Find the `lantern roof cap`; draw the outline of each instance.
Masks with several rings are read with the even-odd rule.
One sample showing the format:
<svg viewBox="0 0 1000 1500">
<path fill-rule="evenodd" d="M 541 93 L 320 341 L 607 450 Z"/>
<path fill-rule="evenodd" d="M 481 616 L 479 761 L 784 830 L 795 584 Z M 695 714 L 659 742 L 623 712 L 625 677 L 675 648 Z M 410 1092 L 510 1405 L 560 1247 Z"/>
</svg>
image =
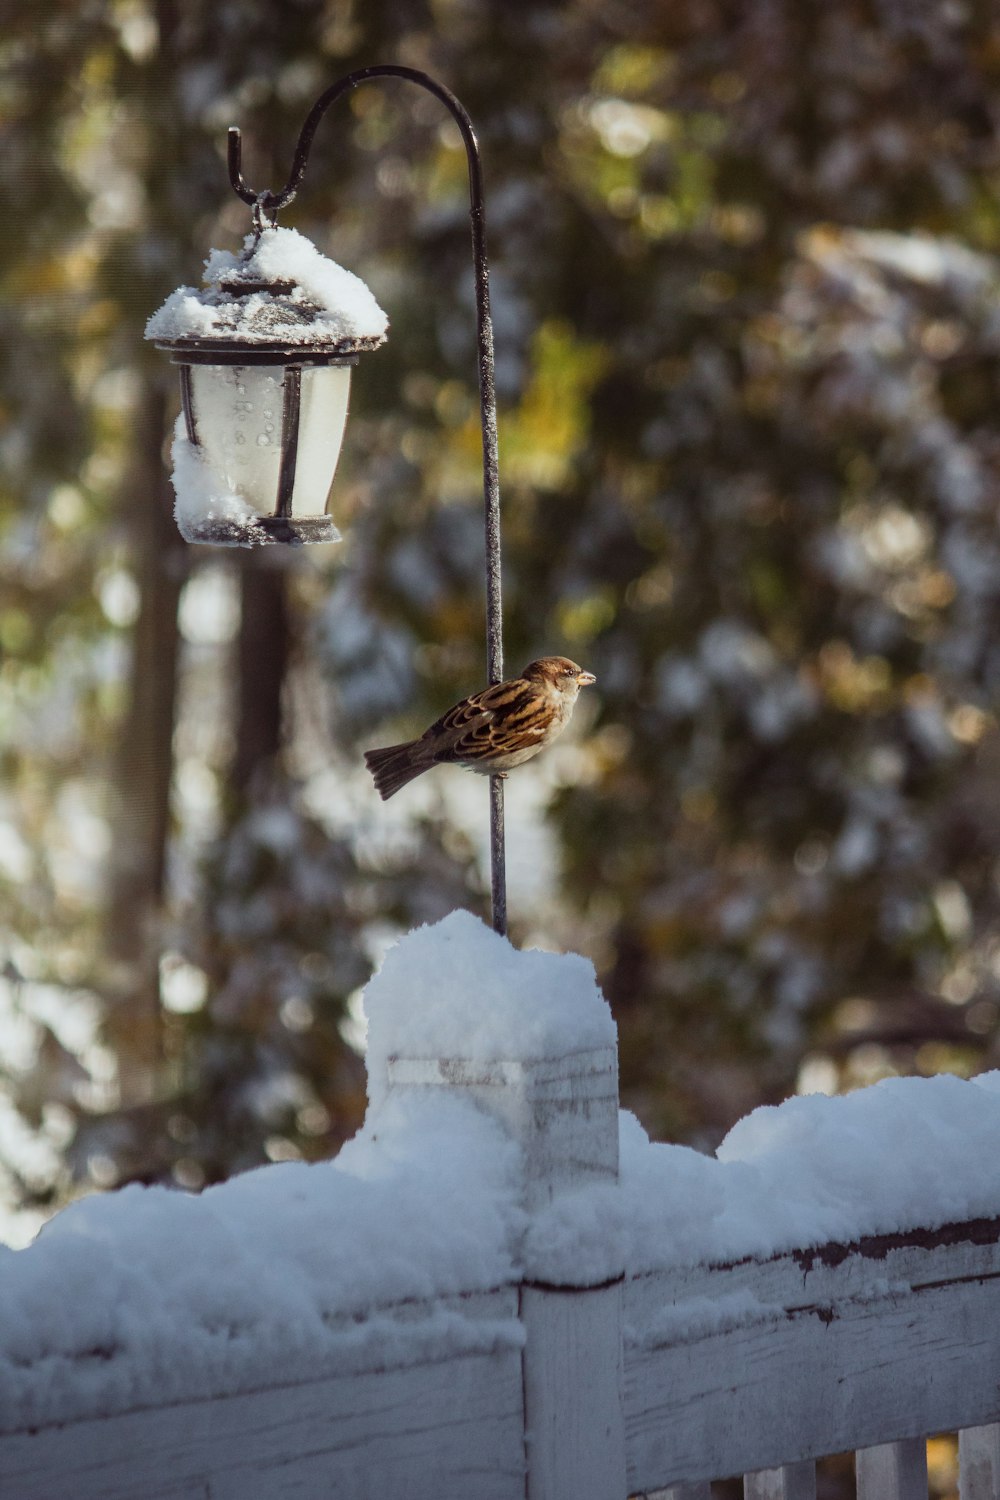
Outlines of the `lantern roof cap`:
<svg viewBox="0 0 1000 1500">
<path fill-rule="evenodd" d="M 227 345 L 264 349 L 286 347 L 293 351 L 347 355 L 379 346 L 385 339 L 389 320 L 362 279 L 322 254 L 310 240 L 293 229 L 269 226 L 246 237 L 241 255 L 214 249 L 206 262 L 203 289 L 182 286 L 172 293 L 146 324 L 145 337 L 171 349 L 224 350 Z"/>
</svg>

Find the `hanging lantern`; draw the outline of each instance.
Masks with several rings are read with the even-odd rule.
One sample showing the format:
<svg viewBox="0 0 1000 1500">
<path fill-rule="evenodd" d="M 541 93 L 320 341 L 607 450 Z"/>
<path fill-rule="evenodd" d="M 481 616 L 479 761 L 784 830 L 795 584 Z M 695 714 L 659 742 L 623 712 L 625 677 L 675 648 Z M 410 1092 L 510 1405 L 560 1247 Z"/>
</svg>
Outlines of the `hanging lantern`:
<svg viewBox="0 0 1000 1500">
<path fill-rule="evenodd" d="M 268 223 L 258 211 L 256 232 L 248 236 L 241 256 L 214 250 L 206 265 L 204 289 L 178 288 L 148 322 L 145 336 L 171 353 L 180 371 L 182 413 L 178 419 L 172 451 L 177 523 L 187 541 L 239 546 L 338 541 L 340 534 L 326 508 L 340 453 L 348 411 L 351 370 L 361 353 L 385 341 L 387 319 L 364 282 L 320 253 L 302 234 Z"/>
</svg>

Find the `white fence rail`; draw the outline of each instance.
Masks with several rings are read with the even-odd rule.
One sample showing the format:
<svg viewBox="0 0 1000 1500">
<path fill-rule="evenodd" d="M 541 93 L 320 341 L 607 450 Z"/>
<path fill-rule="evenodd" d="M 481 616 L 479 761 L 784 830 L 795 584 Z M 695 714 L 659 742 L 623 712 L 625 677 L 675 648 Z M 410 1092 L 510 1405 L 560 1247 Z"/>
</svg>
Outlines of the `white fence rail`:
<svg viewBox="0 0 1000 1500">
<path fill-rule="evenodd" d="M 653 1491 L 667 1483 L 692 1482 L 786 1466 L 781 1478 L 768 1473 L 749 1480 L 745 1492 L 756 1499 L 815 1495 L 812 1459 L 856 1449 L 859 1495 L 868 1500 L 927 1500 L 924 1435 L 962 1430 L 963 1500 L 996 1500 L 1000 1487 L 996 1426 L 1000 1405 L 1000 1222 L 978 1221 L 937 1233 L 888 1236 L 760 1262 L 641 1278 L 626 1287 L 626 1324 L 639 1331 L 670 1307 L 680 1311 L 695 1298 L 725 1306 L 735 1291 L 749 1292 L 760 1307 L 712 1333 L 627 1345 L 625 1408 L 630 1491 Z"/>
<path fill-rule="evenodd" d="M 749 1500 L 814 1500 L 816 1458 L 855 1449 L 860 1500 L 922 1500 L 928 1495 L 924 1435 L 960 1431 L 961 1500 L 1000 1500 L 1000 1218 L 985 1217 L 717 1264 L 671 1264 L 640 1274 L 607 1262 L 607 1245 L 627 1244 L 627 1236 L 601 1241 L 604 1264 L 581 1241 L 580 1276 L 567 1276 L 564 1244 L 546 1251 L 545 1213 L 569 1213 L 582 1188 L 615 1191 L 618 1151 L 616 1056 L 610 1045 L 566 1050 L 565 1037 L 551 1056 L 501 1058 L 402 1056 L 383 1046 L 387 1100 L 459 1098 L 497 1120 L 520 1147 L 520 1229 L 527 1247 L 518 1276 L 501 1284 L 375 1303 L 365 1316 L 332 1314 L 330 1355 L 295 1366 L 243 1365 L 206 1392 L 204 1370 L 191 1370 L 192 1399 L 184 1399 L 175 1355 L 153 1343 L 143 1357 L 162 1362 L 167 1399 L 130 1393 L 128 1369 L 114 1381 L 115 1350 L 84 1349 L 53 1371 L 39 1418 L 28 1422 L 9 1375 L 18 1358 L 7 1348 L 7 1404 L 0 1399 L 0 1497 L 12 1500 L 325 1500 L 330 1496 L 454 1500 L 613 1500 L 639 1494 L 707 1500 L 713 1478 L 743 1474 Z"/>
</svg>

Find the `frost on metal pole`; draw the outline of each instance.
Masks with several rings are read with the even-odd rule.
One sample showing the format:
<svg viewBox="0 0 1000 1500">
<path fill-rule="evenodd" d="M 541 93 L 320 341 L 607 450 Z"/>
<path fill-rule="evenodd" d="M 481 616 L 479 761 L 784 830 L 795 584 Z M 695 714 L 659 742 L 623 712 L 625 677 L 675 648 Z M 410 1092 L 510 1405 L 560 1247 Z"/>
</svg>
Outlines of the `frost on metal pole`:
<svg viewBox="0 0 1000 1500">
<path fill-rule="evenodd" d="M 250 547 L 338 541 L 340 534 L 328 512 L 329 495 L 345 431 L 351 368 L 361 354 L 384 342 L 388 320 L 361 279 L 324 257 L 302 235 L 278 227 L 277 214 L 294 199 L 303 180 L 316 130 L 330 105 L 364 81 L 398 77 L 428 90 L 446 106 L 458 125 L 467 154 L 475 288 L 484 490 L 487 677 L 491 686 L 503 679 L 501 571 L 497 423 L 482 164 L 471 117 L 454 94 L 423 72 L 397 65 L 378 65 L 351 72 L 318 97 L 301 129 L 288 182 L 279 192 L 252 189 L 243 178 L 241 134 L 235 126 L 229 133 L 229 176 L 234 190 L 253 210 L 253 228 L 239 257 L 214 250 L 206 265 L 206 289 L 179 288 L 149 321 L 145 335 L 170 353 L 180 370 L 182 410 L 172 447 L 178 524 L 187 541 Z M 490 777 L 491 920 L 497 933 L 507 932 L 503 781 Z"/>
</svg>

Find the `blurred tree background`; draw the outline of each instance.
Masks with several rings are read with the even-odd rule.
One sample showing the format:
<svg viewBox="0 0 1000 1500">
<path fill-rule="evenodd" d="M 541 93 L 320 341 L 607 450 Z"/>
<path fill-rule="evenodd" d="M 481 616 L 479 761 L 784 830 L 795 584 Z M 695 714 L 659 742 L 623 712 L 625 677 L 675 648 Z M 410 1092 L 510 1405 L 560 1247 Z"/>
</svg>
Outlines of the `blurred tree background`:
<svg viewBox="0 0 1000 1500">
<path fill-rule="evenodd" d="M 141 339 L 145 319 L 215 246 L 236 247 L 249 221 L 224 172 L 225 127 L 242 125 L 249 181 L 282 182 L 301 120 L 323 86 L 356 66 L 394 61 L 426 69 L 456 91 L 475 119 L 484 152 L 498 365 L 508 665 L 563 650 L 599 675 L 570 741 L 508 786 L 514 937 L 575 948 L 593 957 L 621 1028 L 623 1097 L 655 1135 L 712 1147 L 744 1111 L 794 1090 L 846 1088 L 891 1073 L 996 1066 L 1000 986 L 1000 436 L 993 416 L 1000 391 L 1000 19 L 977 0 L 796 0 L 493 4 L 486 0 L 56 0 L 45 8 L 8 0 L 0 46 L 0 170 L 6 230 L 0 272 L 0 916 L 0 1193 L 29 1227 L 72 1192 L 136 1178 L 197 1186 L 262 1160 L 328 1155 L 358 1124 L 364 1101 L 356 994 L 392 934 L 462 904 L 483 910 L 484 785 L 441 771 L 383 809 L 360 766 L 360 748 L 414 732 L 484 678 L 479 440 L 465 155 L 438 102 L 401 83 L 366 85 L 325 120 L 302 195 L 282 217 L 368 281 L 391 318 L 390 344 L 362 362 L 332 507 L 346 542 L 289 557 L 186 548 L 175 532 L 164 448 L 177 406 L 174 370 Z"/>
</svg>

